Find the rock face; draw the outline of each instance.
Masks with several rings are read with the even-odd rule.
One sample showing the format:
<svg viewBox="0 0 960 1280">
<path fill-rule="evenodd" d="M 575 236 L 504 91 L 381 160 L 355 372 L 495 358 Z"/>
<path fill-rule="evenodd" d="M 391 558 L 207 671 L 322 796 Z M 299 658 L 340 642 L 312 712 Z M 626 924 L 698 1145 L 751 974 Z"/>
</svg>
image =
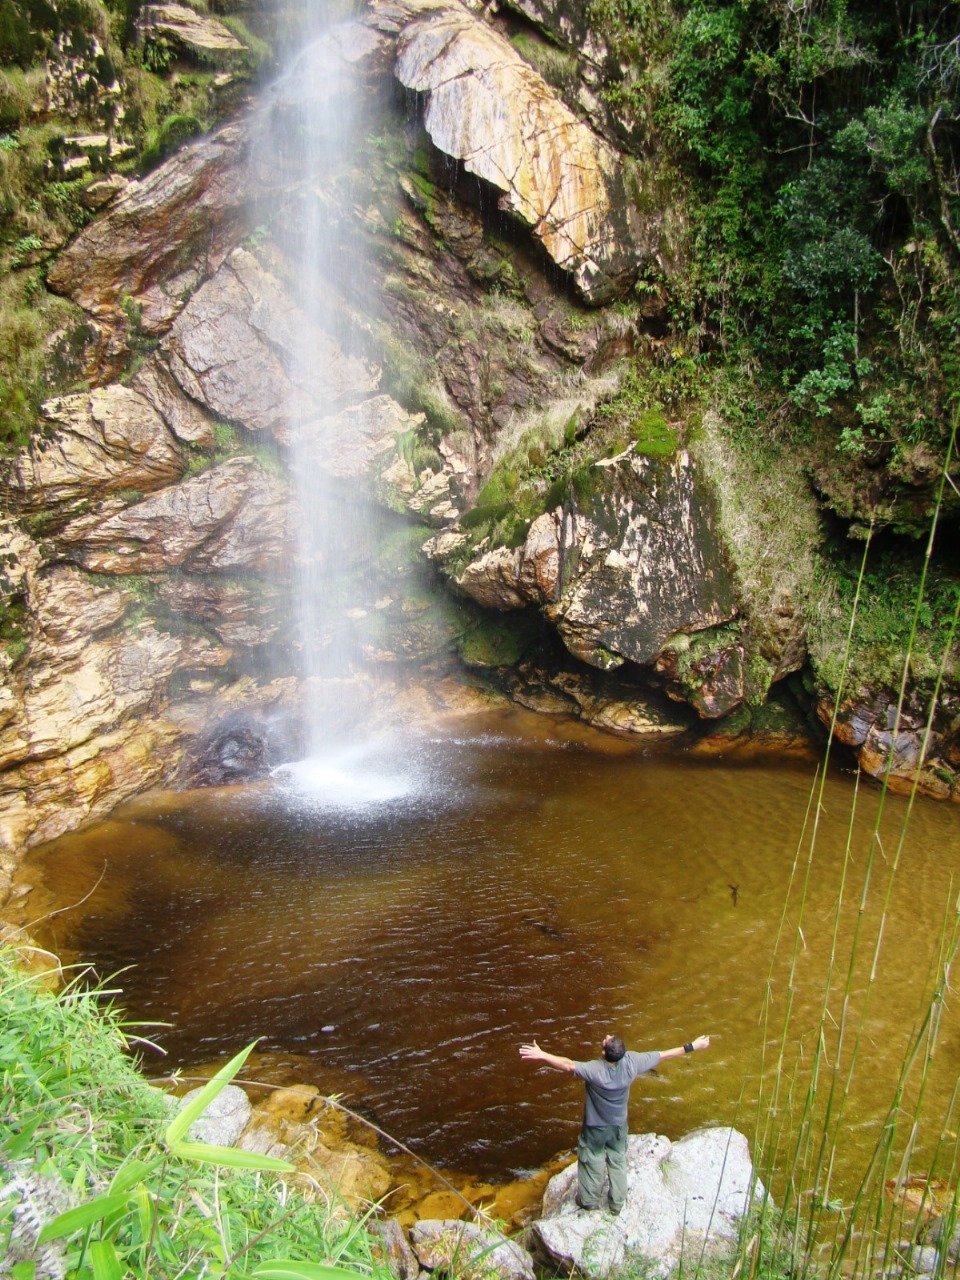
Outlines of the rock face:
<svg viewBox="0 0 960 1280">
<path fill-rule="evenodd" d="M 135 391 L 118 383 L 94 390 L 49 401 L 42 408 L 44 434 L 35 437 L 28 450 L 14 460 L 10 473 L 10 486 L 19 492 L 23 509 L 31 512 L 68 507 L 79 500 L 97 499 L 119 490 L 153 491 L 179 481 L 185 469 L 183 453 L 153 406 Z"/>
<path fill-rule="evenodd" d="M 186 6 L 175 4 L 147 4 L 140 8 L 137 19 L 137 31 L 142 39 L 155 38 L 159 35 L 175 42 L 191 52 L 207 56 L 243 53 L 245 47 L 224 24 L 213 18 L 200 14 Z"/>
<path fill-rule="evenodd" d="M 941 709 L 947 722 L 928 727 L 928 710 L 923 706 L 906 705 L 898 716 L 896 699 L 881 693 L 877 695 L 845 698 L 838 709 L 835 727 L 836 738 L 854 751 L 861 766 L 867 774 L 884 780 L 892 792 L 909 795 L 914 789 L 939 799 L 957 798 L 956 770 L 960 763 L 960 729 L 952 699 L 946 698 Z M 824 693 L 817 703 L 817 712 L 823 724 L 829 726 L 834 720 L 835 698 Z"/>
<path fill-rule="evenodd" d="M 641 1263 L 651 1275 L 668 1276 L 681 1262 L 695 1270 L 704 1259 L 729 1256 L 737 1241 L 739 1224 L 753 1203 L 765 1195 L 755 1176 L 745 1137 L 733 1129 L 717 1128 L 697 1131 L 675 1143 L 653 1134 L 631 1136 L 627 1149 L 628 1198 L 618 1217 L 601 1212 L 576 1209 L 576 1163 L 551 1178 L 544 1198 L 543 1217 L 533 1224 L 534 1235 L 552 1264 L 590 1276 L 604 1277 L 628 1263 Z"/>
<path fill-rule="evenodd" d="M 140 181 L 130 183 L 106 213 L 83 230 L 51 268 L 47 279 L 52 290 L 69 295 L 95 320 L 121 328 L 104 341 L 103 369 L 106 374 L 117 373 L 125 353 L 124 300 L 129 298 L 137 311 L 136 323 L 148 334 L 159 334 L 177 314 L 190 292 L 242 235 L 247 195 L 245 179 L 245 131 L 238 125 L 228 125 L 210 137 L 176 153 L 172 159 Z"/>
<path fill-rule="evenodd" d="M 251 432 L 267 432 L 283 442 L 290 442 L 289 422 L 310 422 L 335 408 L 372 394 L 377 386 L 376 373 L 358 359 L 344 355 L 331 335 L 315 326 L 292 301 L 279 280 L 267 273 L 249 251 L 236 248 L 209 282 L 198 289 L 165 337 L 162 349 L 175 380 L 190 399 L 204 406 L 214 417 L 240 423 Z"/>
<path fill-rule="evenodd" d="M 427 3 L 405 5 L 412 18 L 398 35 L 396 74 L 403 85 L 427 96 L 424 122 L 434 144 L 503 194 L 499 204 L 530 227 L 554 262 L 572 275 L 584 297 L 595 304 L 607 300 L 636 276 L 642 236 L 639 220 L 628 226 L 630 206 L 625 199 L 617 154 L 574 116 L 506 41 L 460 6 Z"/>
<path fill-rule="evenodd" d="M 564 547 L 573 545 L 574 581 L 563 589 L 558 609 L 558 628 L 568 648 L 579 657 L 601 668 L 620 664 L 625 658 L 644 665 L 657 656 L 671 634 L 702 630 L 733 618 L 736 611 L 735 592 L 727 572 L 704 486 L 696 484 L 695 467 L 685 453 L 666 466 L 635 456 L 618 467 L 612 489 L 587 506 L 582 528 L 575 519 Z"/>
<path fill-rule="evenodd" d="M 679 634 L 708 630 L 735 617 L 738 601 L 715 520 L 711 498 L 688 453 L 668 461 L 657 461 L 634 454 L 595 467 L 597 491 L 535 519 L 521 547 L 483 550 L 455 575 L 458 588 L 488 609 L 513 610 L 537 603 L 555 625 L 568 650 L 582 661 L 607 671 L 629 661 L 643 666 L 659 660 L 668 641 Z M 462 556 L 465 537 L 447 532 L 428 541 L 426 552 L 441 565 L 454 563 Z M 738 686 L 725 709 L 742 698 L 742 686 Z"/>
<path fill-rule="evenodd" d="M 90 572 L 113 574 L 143 574 L 181 567 L 203 573 L 279 568 L 286 562 L 286 533 L 290 494 L 285 483 L 265 474 L 252 458 L 239 457 L 119 511 L 100 511 L 74 520 L 58 534 L 58 544 Z"/>
</svg>

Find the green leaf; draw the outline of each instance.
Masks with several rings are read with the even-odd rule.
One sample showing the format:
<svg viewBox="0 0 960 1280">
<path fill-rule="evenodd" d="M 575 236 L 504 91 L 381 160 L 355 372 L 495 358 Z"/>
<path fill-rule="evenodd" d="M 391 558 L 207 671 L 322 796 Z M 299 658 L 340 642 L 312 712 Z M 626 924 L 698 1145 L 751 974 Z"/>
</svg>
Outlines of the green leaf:
<svg viewBox="0 0 960 1280">
<path fill-rule="evenodd" d="M 112 1241 L 105 1240 L 91 1242 L 89 1249 L 89 1254 L 93 1271 L 94 1280 L 122 1280 L 124 1270 Z"/>
<path fill-rule="evenodd" d="M 59 1215 L 43 1227 L 38 1238 L 38 1243 L 42 1244 L 71 1234 L 101 1220 L 109 1214 L 125 1207 L 128 1202 L 128 1194 L 124 1192 L 119 1194 L 105 1194 Z"/>
<path fill-rule="evenodd" d="M 304 1262 L 280 1260 L 272 1260 L 258 1265 L 250 1274 L 258 1280 L 348 1280 L 366 1279 L 361 1272 L 340 1267 Z"/>
<path fill-rule="evenodd" d="M 36 1268 L 36 1262 L 32 1261 L 25 1261 L 14 1264 L 10 1269 L 10 1274 L 13 1280 L 35 1280 Z"/>
<path fill-rule="evenodd" d="M 4 1150 L 10 1160 L 17 1160 L 30 1146 L 33 1135 L 40 1122 L 40 1116 L 37 1115 L 25 1124 L 20 1133 L 11 1137 L 5 1145 Z"/>
<path fill-rule="evenodd" d="M 174 1118 L 165 1131 L 165 1142 L 172 1148 L 185 1137 L 190 1127 L 240 1070 L 253 1048 L 255 1041 L 239 1053 L 217 1072 L 194 1099 Z"/>
<path fill-rule="evenodd" d="M 172 1154 L 186 1159 L 238 1168 L 284 1172 L 294 1172 L 295 1166 L 289 1162 L 257 1153 L 203 1143 L 179 1142 L 171 1148 Z"/>
<path fill-rule="evenodd" d="M 108 1188 L 111 1193 L 118 1193 L 130 1190 L 135 1185 L 145 1180 L 146 1176 L 159 1166 L 161 1160 L 157 1159 L 152 1161 L 132 1160 L 120 1167 L 114 1176 Z"/>
</svg>

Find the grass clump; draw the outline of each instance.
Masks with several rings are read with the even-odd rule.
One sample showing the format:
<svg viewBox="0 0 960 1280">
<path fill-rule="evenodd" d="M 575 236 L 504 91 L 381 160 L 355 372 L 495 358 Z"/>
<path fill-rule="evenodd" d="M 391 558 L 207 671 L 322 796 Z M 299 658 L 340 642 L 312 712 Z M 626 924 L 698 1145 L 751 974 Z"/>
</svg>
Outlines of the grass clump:
<svg viewBox="0 0 960 1280">
<path fill-rule="evenodd" d="M 203 132 L 203 125 L 194 115 L 175 112 L 164 118 L 150 138 L 142 153 L 141 166 L 146 171 L 155 167 L 185 143 Z"/>
<path fill-rule="evenodd" d="M 670 458 L 677 452 L 679 444 L 677 433 L 672 429 L 662 413 L 655 409 L 647 409 L 632 423 L 630 431 L 634 445 L 635 452 L 652 458 Z"/>
<path fill-rule="evenodd" d="M 131 1045 L 106 993 L 87 990 L 77 978 L 58 994 L 45 989 L 42 978 L 24 971 L 11 947 L 0 948 L 0 1152 L 5 1182 L 13 1179 L 17 1192 L 5 1196 L 0 1221 L 0 1252 L 22 1277 L 33 1274 L 42 1250 L 64 1273 L 78 1277 L 170 1275 L 269 1276 L 282 1266 L 289 1277 L 369 1275 L 374 1271 L 362 1224 L 300 1198 L 277 1174 L 292 1167 L 268 1157 L 186 1141 L 189 1125 L 200 1111 L 192 1104 L 175 1116 L 167 1098 L 139 1075 L 127 1053 Z M 241 1067 L 248 1051 L 242 1052 L 204 1090 L 201 1111 Z"/>
</svg>

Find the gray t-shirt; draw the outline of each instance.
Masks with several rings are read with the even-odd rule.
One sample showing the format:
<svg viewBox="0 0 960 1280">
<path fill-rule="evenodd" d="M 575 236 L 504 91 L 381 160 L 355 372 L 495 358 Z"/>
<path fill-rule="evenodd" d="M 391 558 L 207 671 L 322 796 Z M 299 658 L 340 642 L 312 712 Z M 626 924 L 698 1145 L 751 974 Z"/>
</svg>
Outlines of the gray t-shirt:
<svg viewBox="0 0 960 1280">
<path fill-rule="evenodd" d="M 583 1126 L 594 1127 L 626 1124 L 630 1086 L 635 1078 L 656 1068 L 660 1061 L 660 1054 L 656 1051 L 638 1052 L 628 1051 L 617 1063 L 610 1063 L 603 1059 L 575 1063 L 573 1074 L 584 1081 L 586 1092 Z"/>
</svg>

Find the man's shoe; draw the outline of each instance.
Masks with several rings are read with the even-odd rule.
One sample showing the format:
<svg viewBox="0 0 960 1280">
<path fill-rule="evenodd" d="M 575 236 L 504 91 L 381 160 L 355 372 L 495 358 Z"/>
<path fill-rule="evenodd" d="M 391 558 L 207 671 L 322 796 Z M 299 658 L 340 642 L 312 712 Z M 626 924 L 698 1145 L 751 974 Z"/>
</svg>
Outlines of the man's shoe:
<svg viewBox="0 0 960 1280">
<path fill-rule="evenodd" d="M 575 1201 L 576 1207 L 585 1211 L 598 1211 L 600 1207 L 599 1204 L 585 1204 L 577 1197 Z"/>
<path fill-rule="evenodd" d="M 614 1216 L 618 1216 L 621 1212 L 623 1208 L 623 1204 L 617 1205 L 610 1204 L 608 1208 L 609 1213 Z"/>
</svg>

